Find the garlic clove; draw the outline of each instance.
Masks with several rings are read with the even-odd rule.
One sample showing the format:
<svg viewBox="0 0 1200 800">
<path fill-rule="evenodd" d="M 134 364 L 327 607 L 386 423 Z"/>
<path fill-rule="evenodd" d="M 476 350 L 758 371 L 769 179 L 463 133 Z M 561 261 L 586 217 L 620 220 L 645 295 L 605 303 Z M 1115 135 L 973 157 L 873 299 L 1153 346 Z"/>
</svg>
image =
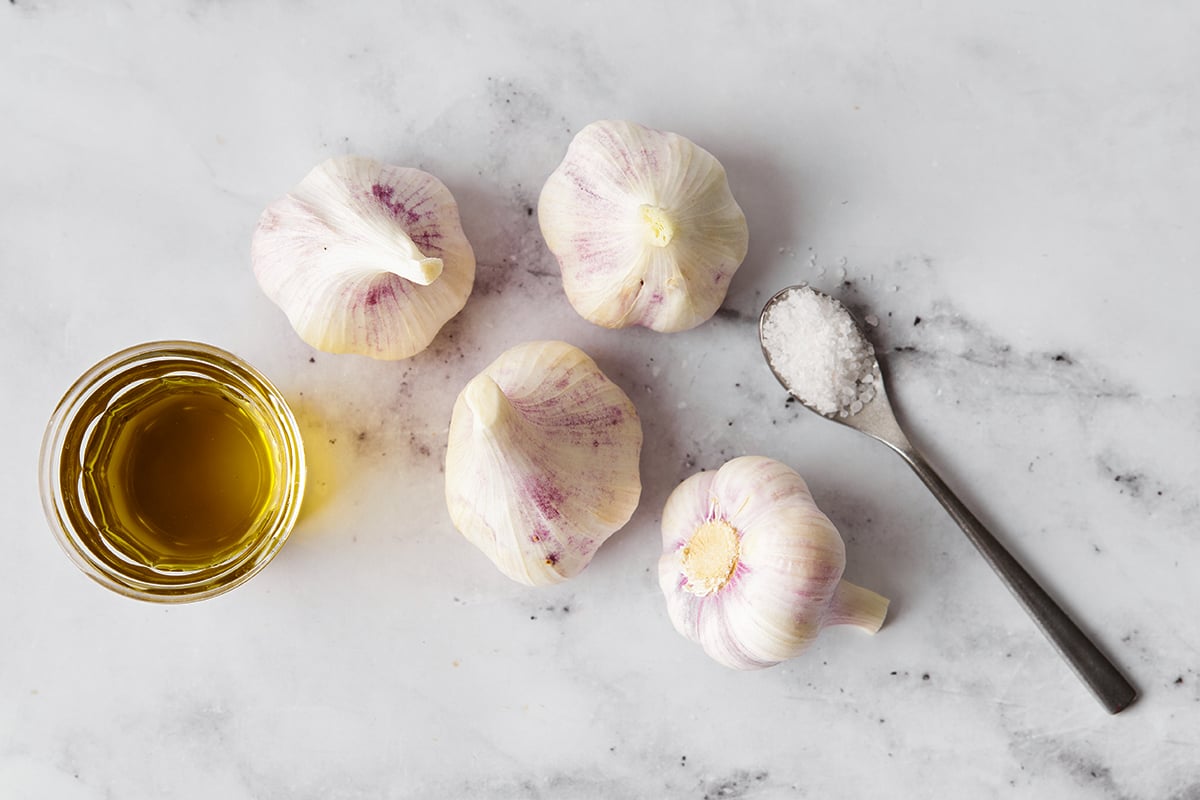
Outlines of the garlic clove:
<svg viewBox="0 0 1200 800">
<path fill-rule="evenodd" d="M 455 402 L 450 425 L 445 467 L 447 504 L 454 526 L 513 580 L 530 585 L 547 585 L 573 577 L 588 565 L 598 547 L 629 520 L 637 506 L 641 490 L 639 467 L 642 430 L 635 406 L 582 350 L 563 342 L 543 341 L 521 344 L 505 352 L 466 385 Z"/>
<path fill-rule="evenodd" d="M 252 243 L 252 265 L 261 288 L 283 310 L 300 336 L 314 348 L 333 353 L 355 353 L 382 359 L 405 359 L 427 348 L 442 326 L 463 308 L 472 289 L 475 271 L 475 255 L 461 228 L 457 206 L 449 190 L 436 177 L 417 169 L 384 165 L 360 156 L 335 157 L 317 166 L 288 194 L 271 203 L 261 215 Z"/>
<path fill-rule="evenodd" d="M 845 564 L 844 544 L 835 526 L 816 506 L 803 479 L 788 466 L 768 458 L 749 456 L 731 460 L 715 472 L 702 472 L 683 481 L 669 497 L 662 516 L 663 552 L 659 562 L 659 581 L 673 626 L 684 636 L 701 644 L 708 656 L 733 669 L 753 669 L 771 666 L 801 654 L 824 627 L 847 623 L 875 633 L 883 622 L 889 601 L 875 593 L 841 579 Z"/>
<path fill-rule="evenodd" d="M 731 194 L 723 167 L 715 157 L 686 138 L 625 121 L 598 121 L 587 126 L 574 137 L 562 162 L 546 181 L 539 198 L 538 215 L 543 238 L 561 266 L 565 293 L 577 313 L 592 322 L 611 329 L 639 325 L 663 332 L 684 331 L 709 319 L 724 300 L 731 279 L 748 252 L 748 230 L 744 215 Z"/>
</svg>

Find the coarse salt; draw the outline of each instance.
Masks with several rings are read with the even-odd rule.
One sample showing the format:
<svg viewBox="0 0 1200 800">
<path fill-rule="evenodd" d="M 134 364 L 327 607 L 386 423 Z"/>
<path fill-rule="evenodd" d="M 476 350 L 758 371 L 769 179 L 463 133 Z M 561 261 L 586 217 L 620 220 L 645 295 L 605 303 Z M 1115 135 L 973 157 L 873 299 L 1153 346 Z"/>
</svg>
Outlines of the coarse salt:
<svg viewBox="0 0 1200 800">
<path fill-rule="evenodd" d="M 864 336 L 853 318 L 840 302 L 805 285 L 793 289 L 772 305 L 762 322 L 761 340 L 772 367 L 791 391 L 807 406 L 827 416 L 848 416 L 858 413 L 875 395 L 876 360 L 873 346 Z"/>
</svg>

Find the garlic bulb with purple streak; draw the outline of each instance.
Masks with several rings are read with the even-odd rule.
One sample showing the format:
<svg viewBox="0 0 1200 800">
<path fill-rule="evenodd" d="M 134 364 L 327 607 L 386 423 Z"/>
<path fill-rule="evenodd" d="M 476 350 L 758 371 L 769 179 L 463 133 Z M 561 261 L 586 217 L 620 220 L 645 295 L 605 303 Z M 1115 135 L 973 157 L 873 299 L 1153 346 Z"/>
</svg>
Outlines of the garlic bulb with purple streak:
<svg viewBox="0 0 1200 800">
<path fill-rule="evenodd" d="M 710 319 L 725 298 L 730 280 L 748 252 L 747 222 L 728 185 L 725 170 L 713 155 L 682 136 L 623 121 L 599 121 L 586 126 L 574 137 L 560 166 L 549 176 L 539 197 L 538 216 L 543 237 L 560 264 L 566 296 L 577 312 L 589 321 L 611 329 L 639 325 L 663 332 L 683 331 Z"/>
<path fill-rule="evenodd" d="M 582 350 L 560 341 L 523 343 L 505 352 L 466 385 L 456 400 L 450 424 L 445 471 L 446 500 L 454 526 L 513 580 L 530 585 L 553 584 L 575 576 L 590 562 L 597 548 L 632 517 L 640 496 L 639 458 L 642 441 L 641 423 L 631 401 Z"/>
<path fill-rule="evenodd" d="M 671 493 L 662 515 L 663 553 L 659 562 L 659 583 L 666 597 L 669 616 L 678 632 L 701 644 L 706 653 L 721 664 L 738 670 L 768 667 L 798 655 L 810 645 L 824 626 L 851 624 L 873 633 L 882 625 L 889 603 L 884 597 L 840 579 L 846 562 L 843 542 L 832 522 L 818 509 L 802 477 L 789 467 L 768 457 L 749 456 L 732 459 L 715 472 L 701 472 L 685 480 Z"/>
<path fill-rule="evenodd" d="M 285 313 L 300 336 L 314 348 L 333 353 L 355 353 L 381 359 L 405 359 L 427 348 L 442 326 L 463 308 L 474 283 L 475 257 L 461 227 L 457 206 L 449 190 L 436 177 L 417 169 L 385 165 L 363 157 L 345 156 L 329 159 L 312 170 L 291 192 L 269 204 L 262 214 L 252 241 L 252 266 L 261 288 Z"/>
</svg>

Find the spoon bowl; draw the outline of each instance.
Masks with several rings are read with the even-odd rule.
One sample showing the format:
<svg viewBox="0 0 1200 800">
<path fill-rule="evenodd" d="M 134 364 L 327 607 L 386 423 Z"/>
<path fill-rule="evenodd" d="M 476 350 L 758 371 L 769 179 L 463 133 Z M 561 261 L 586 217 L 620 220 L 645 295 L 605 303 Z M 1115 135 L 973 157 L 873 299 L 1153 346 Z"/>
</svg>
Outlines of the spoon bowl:
<svg viewBox="0 0 1200 800">
<path fill-rule="evenodd" d="M 877 359 L 873 355 L 867 365 L 853 353 L 874 352 L 859 322 L 839 301 L 804 284 L 784 288 L 767 301 L 759 317 L 759 337 L 765 359 L 782 386 L 809 410 L 879 440 L 899 455 L 913 470 L 952 517 L 1083 682 L 1111 714 L 1119 713 L 1136 699 L 1137 691 L 1065 612 L 945 484 L 905 434 L 892 409 Z M 827 314 L 851 322 L 861 346 L 847 348 L 844 342 L 783 342 L 768 324 L 777 310 L 796 307 L 795 303 L 813 298 L 809 294 L 819 299 Z M 788 362 L 786 347 L 828 347 L 821 364 L 826 369 L 809 371 L 812 376 L 823 379 L 832 373 L 843 387 L 869 388 L 857 396 L 870 398 L 864 402 L 844 403 L 834 414 L 821 411 L 818 406 L 828 407 L 827 401 L 815 402 L 810 398 L 824 396 L 810 387 L 798 386 L 780 366 Z M 842 368 L 848 365 L 854 368 L 848 373 Z"/>
</svg>

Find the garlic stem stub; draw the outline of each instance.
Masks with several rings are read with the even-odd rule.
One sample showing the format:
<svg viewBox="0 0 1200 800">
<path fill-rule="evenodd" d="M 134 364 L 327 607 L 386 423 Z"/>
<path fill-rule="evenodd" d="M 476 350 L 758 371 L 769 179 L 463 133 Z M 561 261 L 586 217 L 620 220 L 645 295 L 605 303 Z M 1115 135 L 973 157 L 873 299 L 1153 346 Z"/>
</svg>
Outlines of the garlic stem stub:
<svg viewBox="0 0 1200 800">
<path fill-rule="evenodd" d="M 641 491 L 639 460 L 643 434 L 635 406 L 582 350 L 561 341 L 540 341 L 521 344 L 505 352 L 466 385 L 455 402 L 450 423 L 445 472 L 446 503 L 455 527 L 513 581 L 536 586 L 556 583 L 575 576 L 588 565 L 598 547 L 629 520 L 637 506 Z"/>
<path fill-rule="evenodd" d="M 712 154 L 678 134 L 654 130 L 629 121 L 599 121 L 586 126 L 573 138 L 563 161 L 547 180 L 539 197 L 538 218 L 543 237 L 560 264 L 565 292 L 575 311 L 591 322 L 611 329 L 638 325 L 662 332 L 686 331 L 709 319 L 725 299 L 730 280 L 747 254 L 748 232 L 745 217 L 730 191 L 724 168 Z"/>
<path fill-rule="evenodd" d="M 406 359 L 426 349 L 442 326 L 463 308 L 474 284 L 475 255 L 462 230 L 457 206 L 449 190 L 436 177 L 417 169 L 385 165 L 356 155 L 331 158 L 313 169 L 290 193 L 269 204 L 261 216 L 252 243 L 252 266 L 262 290 L 284 311 L 299 335 L 314 348 L 331 353 L 355 353 L 381 359 Z"/>
<path fill-rule="evenodd" d="M 718 470 L 698 473 L 683 481 L 668 498 L 662 520 L 663 552 L 659 561 L 659 581 L 673 625 L 682 635 L 700 644 L 710 657 L 729 668 L 747 670 L 772 666 L 803 653 L 825 626 L 848 623 L 874 634 L 882 625 L 889 600 L 841 579 L 845 565 L 844 544 L 835 526 L 817 507 L 802 477 L 783 463 L 755 455 L 730 460 Z"/>
</svg>

